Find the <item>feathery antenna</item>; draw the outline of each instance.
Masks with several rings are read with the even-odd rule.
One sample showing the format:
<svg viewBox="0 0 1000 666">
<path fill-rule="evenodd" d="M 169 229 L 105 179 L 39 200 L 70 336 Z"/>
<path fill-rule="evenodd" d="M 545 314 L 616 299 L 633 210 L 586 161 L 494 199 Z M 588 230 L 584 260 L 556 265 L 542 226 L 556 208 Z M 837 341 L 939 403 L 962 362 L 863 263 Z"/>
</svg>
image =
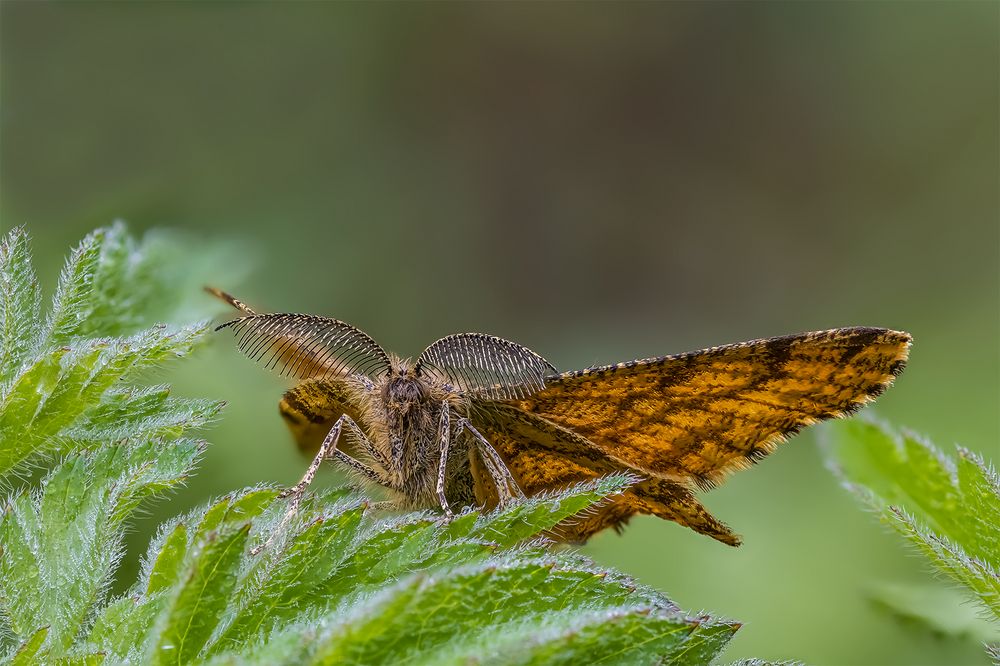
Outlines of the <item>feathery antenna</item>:
<svg viewBox="0 0 1000 666">
<path fill-rule="evenodd" d="M 480 397 L 497 400 L 520 399 L 543 389 L 545 385 L 545 377 L 556 373 L 556 369 L 540 355 L 523 346 L 501 338 L 479 333 L 465 333 L 447 336 L 433 343 L 422 352 L 417 362 L 417 367 L 431 370 L 463 391 Z"/>
<path fill-rule="evenodd" d="M 238 339 L 239 349 L 252 359 L 263 362 L 269 369 L 281 366 L 280 374 L 302 379 L 360 374 L 372 377 L 389 370 L 390 362 L 387 354 L 370 336 L 356 328 L 338 320 L 312 315 L 288 313 L 252 314 L 223 324 L 215 329 L 232 328 Z M 237 307 L 246 308 L 241 302 Z"/>
</svg>

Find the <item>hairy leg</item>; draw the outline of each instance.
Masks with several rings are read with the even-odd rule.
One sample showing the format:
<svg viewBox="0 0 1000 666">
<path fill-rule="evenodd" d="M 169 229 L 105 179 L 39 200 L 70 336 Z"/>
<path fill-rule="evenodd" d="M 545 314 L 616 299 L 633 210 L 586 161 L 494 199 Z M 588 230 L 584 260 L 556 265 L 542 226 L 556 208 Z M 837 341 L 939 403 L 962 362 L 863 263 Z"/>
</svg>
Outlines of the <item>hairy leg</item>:
<svg viewBox="0 0 1000 666">
<path fill-rule="evenodd" d="M 391 462 L 386 456 L 384 452 L 373 445 L 364 432 L 352 418 L 348 418 L 345 424 L 354 436 L 355 440 L 361 445 L 369 456 L 386 470 L 390 468 Z M 382 478 L 375 471 L 346 454 L 338 450 L 337 452 L 339 460 L 376 483 L 383 484 Z"/>
<path fill-rule="evenodd" d="M 278 495 L 279 499 L 291 498 L 287 511 L 278 527 L 265 543 L 253 549 L 251 553 L 255 555 L 268 546 L 273 540 L 276 534 L 280 533 L 296 513 L 300 504 L 305 491 L 311 483 L 323 461 L 332 458 L 339 461 L 368 478 L 379 484 L 381 478 L 376 471 L 345 453 L 337 449 L 337 444 L 344 425 L 347 424 L 369 448 L 370 444 L 350 417 L 344 413 L 334 424 L 324 439 L 317 454 L 310 464 L 302 478 L 298 483 L 284 490 Z"/>
<path fill-rule="evenodd" d="M 448 458 L 448 454 L 450 443 L 450 419 L 449 408 L 445 405 L 441 413 L 441 417 L 438 434 L 439 442 L 439 450 L 440 456 L 439 460 L 436 490 L 439 501 L 447 520 L 453 519 L 453 514 L 447 501 L 445 494 L 446 469 Z"/>
<path fill-rule="evenodd" d="M 516 497 L 524 498 L 524 494 L 521 490 L 504 462 L 488 440 L 465 418 L 459 418 L 456 438 L 463 430 L 468 430 L 476 441 L 476 446 L 497 490 L 499 509 Z"/>
</svg>

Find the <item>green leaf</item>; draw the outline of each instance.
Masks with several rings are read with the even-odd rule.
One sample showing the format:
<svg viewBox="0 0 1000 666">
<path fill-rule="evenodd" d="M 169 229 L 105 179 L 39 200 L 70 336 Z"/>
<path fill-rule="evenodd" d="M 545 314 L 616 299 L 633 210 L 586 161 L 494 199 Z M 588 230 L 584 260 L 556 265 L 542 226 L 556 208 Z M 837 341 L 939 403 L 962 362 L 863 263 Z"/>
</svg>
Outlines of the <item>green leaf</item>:
<svg viewBox="0 0 1000 666">
<path fill-rule="evenodd" d="M 36 658 L 47 638 L 49 629 L 46 625 L 40 628 L 29 637 L 24 642 L 14 655 L 10 663 L 14 666 L 28 666 L 31 664 L 37 663 Z"/>
<path fill-rule="evenodd" d="M 417 576 L 387 592 L 331 625 L 329 633 L 320 641 L 310 663 L 321 664 L 358 663 L 392 663 L 459 664 L 485 658 L 491 663 L 532 664 L 563 663 L 659 663 L 679 651 L 702 622 L 685 617 L 664 599 L 650 599 L 636 588 L 595 571 L 563 569 L 551 561 L 515 563 L 489 563 L 475 567 Z M 736 625 L 721 625 L 728 640 Z M 689 660 L 682 663 L 707 663 L 710 656 L 702 661 Z M 716 641 L 710 645 L 720 649 L 725 641 Z"/>
<path fill-rule="evenodd" d="M 595 613 L 577 620 L 568 626 L 533 632 L 502 648 L 496 661 L 505 664 L 527 665 L 620 664 L 708 664 L 719 652 L 735 631 L 737 627 L 725 624 L 710 625 L 707 620 L 686 617 L 679 613 L 655 609 L 638 608 Z M 464 663 L 456 658 L 452 663 Z"/>
<path fill-rule="evenodd" d="M 128 663 L 142 663 L 145 658 L 143 649 L 144 641 L 163 609 L 167 600 L 166 594 L 162 592 L 150 595 L 140 596 L 126 596 L 112 601 L 106 605 L 96 619 L 87 638 L 87 645 L 101 650 L 117 661 Z"/>
<path fill-rule="evenodd" d="M 101 255 L 102 246 L 109 233 L 107 229 L 99 229 L 88 235 L 71 253 L 61 274 L 47 323 L 40 333 L 37 344 L 37 349 L 43 352 L 71 342 L 73 338 L 86 333 L 87 321 L 95 309 L 95 282 Z"/>
<path fill-rule="evenodd" d="M 639 480 L 631 474 L 613 474 L 580 484 L 566 492 L 540 494 L 513 505 L 508 510 L 482 516 L 469 535 L 480 537 L 503 546 L 509 546 L 557 527 L 558 523 L 579 513 L 597 502 L 622 492 Z"/>
<path fill-rule="evenodd" d="M 188 544 L 187 529 L 185 523 L 177 523 L 166 538 L 160 551 L 155 558 L 153 566 L 149 574 L 145 592 L 150 595 L 170 587 L 179 579 Z"/>
<path fill-rule="evenodd" d="M 274 489 L 265 488 L 249 489 L 224 497 L 206 510 L 198 523 L 196 535 L 196 539 L 201 539 L 210 533 L 227 525 L 241 523 L 251 520 L 264 512 L 278 493 Z"/>
<path fill-rule="evenodd" d="M 59 348 L 36 359 L 22 371 L 0 399 L 0 479 L 33 454 L 43 448 L 45 440 L 27 431 L 27 427 L 47 395 L 51 394 L 58 381 L 59 375 L 62 369 L 62 360 L 69 352 L 69 348 Z"/>
<path fill-rule="evenodd" d="M 290 540 L 280 554 L 267 553 L 268 560 L 261 562 L 255 576 L 248 581 L 247 588 L 241 596 L 239 609 L 218 643 L 218 647 L 237 646 L 252 639 L 281 620 L 291 619 L 311 607 L 324 607 L 330 602 L 321 591 L 321 585 L 336 569 L 341 560 L 340 554 L 348 550 L 350 544 L 357 536 L 364 507 L 358 506 L 330 516 L 322 516 L 316 519 Z"/>
<path fill-rule="evenodd" d="M 189 354 L 208 332 L 207 324 L 178 327 L 159 325 L 137 332 L 164 277 L 151 268 L 151 249 L 156 243 L 139 243 L 127 235 L 124 225 L 118 224 L 90 233 L 73 252 L 63 269 L 48 318 L 42 323 L 39 311 L 39 286 L 30 263 L 28 233 L 16 228 L 0 244 L 0 473 L 0 480 L 24 468 L 25 464 L 43 454 L 65 453 L 129 437 L 175 437 L 214 418 L 223 403 L 169 397 L 165 388 L 141 389 L 121 386 L 122 382 L 167 360 Z"/>
<path fill-rule="evenodd" d="M 1000 476 L 978 456 L 960 447 L 957 461 L 947 457 L 930 442 L 911 433 L 898 433 L 879 423 L 855 419 L 830 426 L 833 435 L 829 451 L 831 465 L 844 481 L 846 486 L 858 495 L 889 524 L 902 534 L 941 571 L 967 588 L 996 619 L 1000 621 Z"/>
<path fill-rule="evenodd" d="M 24 228 L 15 228 L 0 243 L 0 385 L 9 381 L 28 358 L 34 346 L 37 323 L 40 315 L 40 287 L 31 263 L 29 238 Z"/>
<path fill-rule="evenodd" d="M 307 663 L 314 649 L 319 629 L 309 623 L 299 625 L 292 625 L 281 632 L 269 636 L 267 642 L 255 644 L 245 644 L 240 650 L 215 656 L 202 663 L 206 666 L 300 666 Z"/>
<path fill-rule="evenodd" d="M 203 541 L 212 533 L 228 527 L 239 526 L 259 517 L 269 506 L 278 492 L 268 488 L 248 488 L 226 496 L 213 503 L 202 506 L 161 526 L 159 533 L 152 541 L 143 562 L 139 578 L 131 594 L 139 599 L 141 595 L 155 595 L 178 584 L 185 569 Z"/>
<path fill-rule="evenodd" d="M 110 447 L 68 458 L 47 476 L 38 492 L 21 491 L 9 502 L 0 521 L 0 539 L 4 555 L 0 560 L 0 606 L 15 634 L 23 638 L 43 626 L 49 626 L 49 644 L 60 650 L 67 648 L 101 599 L 122 551 L 123 523 L 142 500 L 180 483 L 191 470 L 201 449 L 194 441 L 182 440 L 167 445 L 155 440 L 132 446 Z"/>
<path fill-rule="evenodd" d="M 667 664 L 708 664 L 712 662 L 742 625 L 734 622 L 721 622 L 713 620 L 710 616 L 704 615 L 690 621 L 694 624 L 693 630 L 686 637 L 683 645 L 671 652 Z"/>
<path fill-rule="evenodd" d="M 150 387 L 129 387 L 109 390 L 98 405 L 83 414 L 72 427 L 64 430 L 64 436 L 85 447 L 109 439 L 123 439 L 127 437 L 163 437 L 178 436 L 185 431 L 202 427 L 216 418 L 225 404 L 217 401 L 169 397 L 170 389 L 164 386 Z"/>
<path fill-rule="evenodd" d="M 685 663 L 705 663 L 718 654 L 739 625 L 683 615 L 669 600 L 623 576 L 597 568 L 585 558 L 574 554 L 553 554 L 518 543 L 504 550 L 470 536 L 469 524 L 515 524 L 514 516 L 531 516 L 532 528 L 521 531 L 528 538 L 564 519 L 569 508 L 588 507 L 575 499 L 583 495 L 590 503 L 622 488 L 619 480 L 583 485 L 552 494 L 539 506 L 512 506 L 488 518 L 475 513 L 458 529 L 422 514 L 383 519 L 367 517 L 357 500 L 335 492 L 332 505 L 314 497 L 304 500 L 298 516 L 258 556 L 246 556 L 226 614 L 198 656 L 209 656 L 211 664 L 296 663 L 466 663 L 483 660 L 507 664 L 496 655 L 511 655 L 511 663 L 545 663 L 554 654 L 571 654 L 578 662 L 582 656 L 607 655 L 607 663 L 660 663 L 673 655 Z M 265 532 L 280 523 L 284 502 L 275 502 L 254 519 L 256 531 Z M 224 502 L 184 520 L 191 524 L 216 524 L 227 510 Z"/>
<path fill-rule="evenodd" d="M 981 642 L 1000 642 L 1000 624 L 987 620 L 976 605 L 969 603 L 968 595 L 957 589 L 951 587 L 880 582 L 872 587 L 869 597 L 876 606 L 925 631 L 929 630 L 935 635 L 956 638 L 969 638 Z"/>
<path fill-rule="evenodd" d="M 236 583 L 240 564 L 251 526 L 246 523 L 236 528 L 207 534 L 190 563 L 182 583 L 176 589 L 161 615 L 157 640 L 150 655 L 150 664 L 186 664 L 195 658 L 205 645 L 229 602 L 229 597 Z"/>
<path fill-rule="evenodd" d="M 177 328 L 160 326 L 127 338 L 87 340 L 73 350 L 57 349 L 40 358 L 17 379 L 0 408 L 0 476 L 11 471 L 34 455 L 44 452 L 68 452 L 98 441 L 113 441 L 127 434 L 131 436 L 180 434 L 185 428 L 201 425 L 222 407 L 219 402 L 177 402 L 164 407 L 158 418 L 160 425 L 129 432 L 119 420 L 102 421 L 102 409 L 104 418 L 119 415 L 104 409 L 105 395 L 112 389 L 118 394 L 117 382 L 169 358 L 188 354 L 207 331 L 206 325 Z M 89 413 L 95 407 L 96 416 Z"/>
<path fill-rule="evenodd" d="M 99 666 L 104 663 L 106 656 L 104 653 L 94 653 L 84 655 L 56 658 L 49 661 L 54 666 Z"/>
<path fill-rule="evenodd" d="M 150 298 L 157 288 L 157 281 L 151 270 L 151 253 L 147 242 L 138 242 L 128 234 L 124 223 L 116 222 L 104 231 L 94 283 L 94 292 L 92 309 L 81 332 L 88 335 L 120 335 L 129 333 L 142 326 L 144 313 L 151 305 Z"/>
<path fill-rule="evenodd" d="M 70 344 L 75 338 L 128 335 L 152 323 L 147 315 L 152 311 L 163 311 L 163 299 L 177 300 L 176 294 L 171 294 L 178 276 L 187 271 L 186 263 L 197 260 L 198 256 L 190 256 L 186 261 L 173 250 L 164 237 L 154 234 L 138 241 L 129 235 L 123 223 L 117 222 L 87 236 L 71 254 L 60 277 L 51 313 L 38 345 L 40 351 L 57 346 Z M 171 263 L 164 264 L 168 255 Z"/>
</svg>

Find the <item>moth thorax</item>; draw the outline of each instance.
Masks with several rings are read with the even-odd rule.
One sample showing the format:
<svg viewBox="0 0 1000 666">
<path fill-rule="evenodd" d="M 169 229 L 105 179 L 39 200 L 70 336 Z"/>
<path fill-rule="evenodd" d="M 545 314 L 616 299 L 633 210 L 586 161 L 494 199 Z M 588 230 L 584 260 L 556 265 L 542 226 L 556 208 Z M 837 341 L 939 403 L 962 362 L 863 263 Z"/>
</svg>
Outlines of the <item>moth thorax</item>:
<svg viewBox="0 0 1000 666">
<path fill-rule="evenodd" d="M 404 372 L 389 378 L 383 387 L 383 398 L 391 448 L 390 455 L 391 462 L 402 483 L 410 483 L 414 480 L 425 477 L 424 471 L 434 465 L 431 452 L 437 449 L 434 445 L 439 411 L 439 407 L 431 397 L 429 388 L 419 379 Z"/>
</svg>

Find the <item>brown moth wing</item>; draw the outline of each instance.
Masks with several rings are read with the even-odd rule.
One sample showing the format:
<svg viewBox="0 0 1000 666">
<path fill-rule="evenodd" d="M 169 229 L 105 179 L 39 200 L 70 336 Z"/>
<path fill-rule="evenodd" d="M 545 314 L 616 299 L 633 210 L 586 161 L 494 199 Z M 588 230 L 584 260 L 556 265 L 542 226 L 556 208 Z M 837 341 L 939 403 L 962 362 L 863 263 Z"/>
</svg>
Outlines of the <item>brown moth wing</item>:
<svg viewBox="0 0 1000 666">
<path fill-rule="evenodd" d="M 350 399 L 350 395 L 344 383 L 336 380 L 308 379 L 285 392 L 279 404 L 279 411 L 301 451 L 313 455 L 317 453 L 321 443 L 336 421 L 341 415 L 346 414 L 357 423 L 361 423 L 359 412 Z M 360 453 L 352 443 L 352 437 L 348 436 L 341 437 L 337 446 L 355 458 Z"/>
<path fill-rule="evenodd" d="M 746 342 L 682 354 L 564 373 L 547 379 L 545 389 L 527 398 L 509 403 L 575 432 L 623 467 L 634 468 L 644 475 L 678 481 L 693 480 L 703 487 L 711 487 L 733 471 L 742 469 L 771 452 L 786 437 L 819 420 L 845 415 L 876 397 L 903 368 L 911 341 L 908 333 L 876 328 L 845 328 Z"/>
<path fill-rule="evenodd" d="M 574 432 L 516 407 L 499 403 L 484 403 L 481 409 L 474 409 L 470 418 L 503 459 L 522 491 L 528 496 L 617 472 L 628 471 L 630 467 L 610 458 L 595 445 Z M 552 534 L 559 539 L 572 542 L 581 542 L 598 532 L 610 527 L 618 528 L 634 514 L 650 514 L 676 522 L 731 545 L 739 545 L 739 539 L 729 528 L 713 517 L 685 485 L 662 479 L 647 479 L 596 508 L 561 524 Z M 478 500 L 492 508 L 496 503 L 495 490 L 480 461 L 473 458 L 472 470 Z"/>
<path fill-rule="evenodd" d="M 670 520 L 731 546 L 739 546 L 742 540 L 726 525 L 713 516 L 696 498 L 691 489 L 679 483 L 663 479 L 651 478 L 636 484 L 620 498 L 599 507 L 594 512 L 586 512 L 560 526 L 560 536 L 566 541 L 579 543 L 584 542 L 591 536 L 609 527 L 613 527 L 619 531 L 632 515 L 653 515 L 663 519 Z"/>
</svg>

